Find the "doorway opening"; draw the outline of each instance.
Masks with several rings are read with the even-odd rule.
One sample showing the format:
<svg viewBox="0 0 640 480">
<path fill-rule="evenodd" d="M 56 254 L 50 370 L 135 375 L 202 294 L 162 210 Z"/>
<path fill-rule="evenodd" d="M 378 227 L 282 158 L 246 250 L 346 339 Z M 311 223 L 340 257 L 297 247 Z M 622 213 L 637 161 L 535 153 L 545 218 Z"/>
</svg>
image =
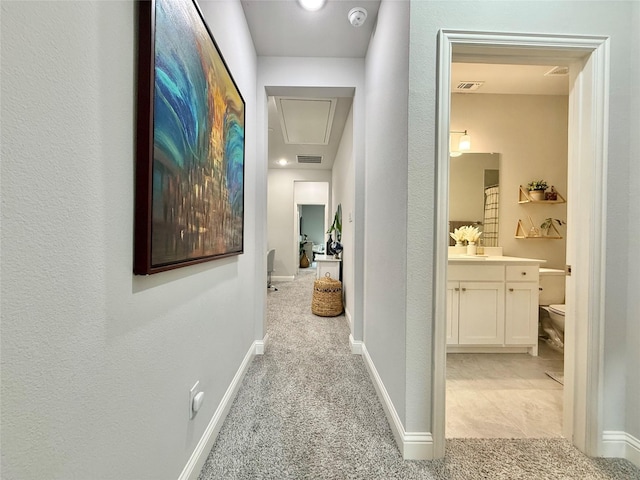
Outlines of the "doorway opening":
<svg viewBox="0 0 640 480">
<path fill-rule="evenodd" d="M 606 149 L 608 53 L 607 38 L 593 37 L 482 33 L 442 30 L 440 34 L 439 51 L 438 172 L 437 179 L 436 268 L 434 346 L 435 356 L 433 418 L 434 457 L 443 457 L 445 444 L 446 330 L 444 323 L 447 313 L 446 301 L 448 242 L 449 144 L 451 63 L 455 55 L 457 61 L 483 63 L 564 65 L 570 70 L 567 209 L 567 264 L 574 267 L 574 276 L 567 277 L 566 292 L 568 309 L 566 313 L 565 376 L 563 419 L 563 434 L 588 455 L 596 455 L 599 449 L 602 416 L 601 395 L 602 381 L 600 374 L 602 366 L 601 335 L 603 317 L 604 239 L 606 168 Z M 587 206 L 578 200 L 587 189 L 595 192 Z"/>
<path fill-rule="evenodd" d="M 535 179 L 544 178 L 564 195 L 567 190 L 567 135 L 569 82 L 568 69 L 566 75 L 546 75 L 554 65 L 522 65 L 457 62 L 455 47 L 451 67 L 450 132 L 468 132 L 470 150 L 458 151 L 458 136 L 451 134 L 449 170 L 449 232 L 468 225 L 481 232 L 474 261 L 457 259 L 455 269 L 465 266 L 465 271 L 449 271 L 447 294 L 447 393 L 446 438 L 551 438 L 562 436 L 563 378 L 563 351 L 560 328 L 556 329 L 548 313 L 549 305 L 565 305 L 564 288 L 566 202 L 561 194 L 555 201 L 531 203 L 526 196 L 519 202 L 519 187 Z M 559 218 L 561 235 L 551 235 L 539 228 L 546 217 Z M 531 237 L 514 234 L 517 225 L 524 222 Z M 495 258 L 501 249 L 513 263 L 509 267 Z M 507 273 L 506 284 L 494 278 L 496 268 Z M 469 92 L 467 79 L 475 79 L 483 85 Z M 539 259 L 540 263 L 527 266 L 524 259 Z M 449 253 L 458 254 L 467 247 L 455 247 Z M 544 321 L 544 328 L 538 328 L 538 319 Z M 538 265 L 543 269 L 538 283 Z"/>
</svg>

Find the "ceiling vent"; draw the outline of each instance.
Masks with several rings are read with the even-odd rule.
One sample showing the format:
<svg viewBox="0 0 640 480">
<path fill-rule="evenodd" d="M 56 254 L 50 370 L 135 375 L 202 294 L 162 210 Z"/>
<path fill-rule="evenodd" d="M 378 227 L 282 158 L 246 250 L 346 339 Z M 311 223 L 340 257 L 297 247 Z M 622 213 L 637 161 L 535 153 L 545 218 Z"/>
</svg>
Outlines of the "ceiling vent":
<svg viewBox="0 0 640 480">
<path fill-rule="evenodd" d="M 467 81 L 463 82 L 459 82 L 456 86 L 455 90 L 459 92 L 462 91 L 474 91 L 479 89 L 484 83 L 484 81 Z"/>
<path fill-rule="evenodd" d="M 322 160 L 323 157 L 318 155 L 297 155 L 297 162 L 300 164 L 321 164 Z"/>
<path fill-rule="evenodd" d="M 556 66 L 544 74 L 544 76 L 565 76 L 569 74 L 569 67 L 563 66 Z"/>
</svg>

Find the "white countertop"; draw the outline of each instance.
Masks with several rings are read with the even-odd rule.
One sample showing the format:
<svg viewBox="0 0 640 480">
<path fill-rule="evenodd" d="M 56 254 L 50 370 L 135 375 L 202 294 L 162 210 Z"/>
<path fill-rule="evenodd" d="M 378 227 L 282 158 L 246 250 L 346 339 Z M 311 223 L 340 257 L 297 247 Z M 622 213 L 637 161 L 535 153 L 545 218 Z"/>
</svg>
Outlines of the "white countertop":
<svg viewBox="0 0 640 480">
<path fill-rule="evenodd" d="M 314 257 L 315 262 L 316 261 L 327 261 L 340 262 L 341 260 L 340 258 L 336 258 L 335 259 L 333 255 L 320 255 L 316 254 Z"/>
<path fill-rule="evenodd" d="M 448 264 L 465 264 L 481 262 L 495 264 L 541 264 L 546 263 L 546 260 L 504 256 L 481 256 L 479 255 L 471 256 L 459 254 L 448 255 Z"/>
</svg>

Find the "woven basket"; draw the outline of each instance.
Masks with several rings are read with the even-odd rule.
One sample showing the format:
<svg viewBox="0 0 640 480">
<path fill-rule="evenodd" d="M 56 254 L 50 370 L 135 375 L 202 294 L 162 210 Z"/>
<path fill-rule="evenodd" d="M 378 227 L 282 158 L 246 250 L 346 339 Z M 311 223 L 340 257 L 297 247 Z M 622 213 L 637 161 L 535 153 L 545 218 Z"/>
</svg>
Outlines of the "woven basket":
<svg viewBox="0 0 640 480">
<path fill-rule="evenodd" d="M 318 279 L 314 282 L 314 286 L 312 304 L 312 313 L 319 316 L 327 317 L 338 316 L 343 312 L 342 293 L 342 284 L 339 280 L 331 279 L 328 272 L 325 277 Z"/>
</svg>

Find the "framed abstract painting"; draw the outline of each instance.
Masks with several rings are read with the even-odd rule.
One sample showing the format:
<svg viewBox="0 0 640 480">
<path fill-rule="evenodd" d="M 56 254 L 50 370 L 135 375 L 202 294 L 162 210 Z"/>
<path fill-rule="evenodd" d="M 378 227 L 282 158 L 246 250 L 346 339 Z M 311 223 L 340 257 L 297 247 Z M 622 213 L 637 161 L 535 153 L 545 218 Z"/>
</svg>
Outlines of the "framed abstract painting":
<svg viewBox="0 0 640 480">
<path fill-rule="evenodd" d="M 134 274 L 145 275 L 243 253 L 245 103 L 196 2 L 192 0 L 153 0 L 139 2 L 138 114 L 137 131 L 134 254 Z"/>
</svg>

